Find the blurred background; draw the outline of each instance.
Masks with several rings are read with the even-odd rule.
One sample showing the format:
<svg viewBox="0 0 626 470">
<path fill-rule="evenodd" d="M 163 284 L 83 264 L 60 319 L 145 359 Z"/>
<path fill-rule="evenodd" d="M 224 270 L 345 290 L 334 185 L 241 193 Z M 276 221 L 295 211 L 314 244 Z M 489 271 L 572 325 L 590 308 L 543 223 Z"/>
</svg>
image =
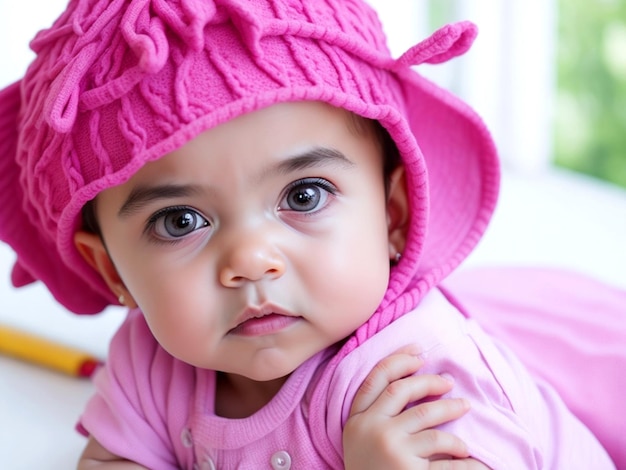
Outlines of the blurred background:
<svg viewBox="0 0 626 470">
<path fill-rule="evenodd" d="M 584 272 L 626 287 L 626 93 L 626 0 L 395 0 L 368 0 L 378 11 L 385 26 L 392 52 L 396 57 L 446 23 L 466 19 L 478 24 L 479 34 L 472 48 L 463 56 L 445 64 L 418 66 L 420 72 L 459 95 L 474 107 L 487 123 L 498 146 L 503 168 L 503 179 L 500 202 L 486 236 L 465 264 L 493 264 L 556 265 Z"/>
<path fill-rule="evenodd" d="M 583 272 L 626 289 L 626 0 L 368 0 L 378 11 L 386 31 L 392 53 L 396 57 L 446 23 L 468 18 L 479 26 L 480 34 L 469 53 L 446 64 L 419 67 L 419 71 L 467 100 L 485 120 L 494 135 L 502 159 L 503 177 L 500 202 L 486 236 L 464 265 L 515 265 L 558 266 Z M 72 429 L 92 389 L 90 382 L 65 376 L 0 356 L 0 467 L 9 469 L 72 468 L 85 442 Z M 124 310 L 113 307 L 94 317 L 77 317 L 58 306 L 41 284 L 15 290 L 10 286 L 9 275 L 14 256 L 7 246 L 0 244 L 0 324 L 9 324 L 104 357 L 109 339 L 123 318 Z M 66 0 L 0 0 L 0 88 L 20 78 L 33 56 L 27 45 L 37 31 L 48 26 L 65 7 Z"/>
<path fill-rule="evenodd" d="M 468 19 L 478 24 L 480 33 L 474 47 L 465 57 L 453 62 L 452 66 L 434 67 L 424 72 L 471 102 L 487 122 L 495 135 L 505 166 L 518 171 L 541 171 L 553 165 L 574 170 L 626 188 L 626 0 L 428 0 L 387 2 L 383 0 L 369 0 L 385 18 L 393 51 L 398 55 L 413 43 L 447 22 Z M 410 28 L 411 18 L 421 18 L 417 28 Z"/>
</svg>

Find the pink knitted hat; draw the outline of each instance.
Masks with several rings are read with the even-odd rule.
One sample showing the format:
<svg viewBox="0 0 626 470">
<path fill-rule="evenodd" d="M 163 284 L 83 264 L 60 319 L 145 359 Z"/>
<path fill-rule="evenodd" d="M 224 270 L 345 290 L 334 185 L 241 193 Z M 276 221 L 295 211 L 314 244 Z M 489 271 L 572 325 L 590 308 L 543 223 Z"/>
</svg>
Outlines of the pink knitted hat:
<svg viewBox="0 0 626 470">
<path fill-rule="evenodd" d="M 67 9 L 51 28 L 38 34 L 31 45 L 37 56 L 22 80 L 0 92 L 0 238 L 12 246 L 18 256 L 11 278 L 16 287 L 41 279 L 60 303 L 76 313 L 94 313 L 117 302 L 97 273 L 85 263 L 73 245 L 74 232 L 81 226 L 80 208 L 102 190 L 125 182 L 144 164 L 178 148 L 203 131 L 238 116 L 278 102 L 316 99 L 381 122 L 395 141 L 406 165 L 413 212 L 407 249 L 393 273 L 382 308 L 395 304 L 384 316 L 376 313 L 361 335 L 369 335 L 418 302 L 422 295 L 458 265 L 480 238 L 495 205 L 498 181 L 496 154 L 488 132 L 474 112 L 456 98 L 419 76 L 411 65 L 442 62 L 466 51 L 477 34 L 470 22 L 446 26 L 395 60 L 390 57 L 376 13 L 359 0 L 71 0 Z"/>
</svg>

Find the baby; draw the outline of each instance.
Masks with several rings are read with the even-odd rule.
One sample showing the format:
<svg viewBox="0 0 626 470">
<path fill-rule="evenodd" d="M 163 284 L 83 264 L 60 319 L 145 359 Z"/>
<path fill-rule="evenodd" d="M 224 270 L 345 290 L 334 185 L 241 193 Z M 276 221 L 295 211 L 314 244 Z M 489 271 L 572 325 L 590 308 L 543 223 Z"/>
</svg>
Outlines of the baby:
<svg viewBox="0 0 626 470">
<path fill-rule="evenodd" d="M 108 361 L 95 380 L 97 390 L 80 421 L 90 440 L 80 462 L 83 469 L 97 463 L 152 468 L 381 468 L 374 457 L 358 464 L 359 444 L 365 449 L 382 416 L 393 417 L 392 435 L 411 435 L 438 425 L 448 443 L 411 449 L 408 440 L 398 440 L 397 452 L 424 457 L 465 457 L 459 438 L 467 444 L 473 468 L 614 468 L 603 448 L 547 384 L 537 384 L 515 356 L 486 334 L 436 287 L 470 252 L 484 232 L 497 198 L 498 168 L 495 148 L 481 121 L 466 105 L 418 75 L 410 66 L 445 61 L 468 50 L 477 29 L 469 22 L 446 26 L 395 60 L 389 56 L 376 14 L 359 0 L 238 0 L 75 0 L 52 28 L 39 34 L 32 44 L 38 56 L 22 81 L 0 95 L 3 112 L 2 188 L 21 204 L 0 209 L 1 237 L 19 253 L 12 280 L 17 286 L 41 279 L 64 306 L 78 313 L 94 313 L 115 302 L 130 307 L 129 315 L 112 341 Z M 451 386 L 441 375 L 454 379 L 454 397 L 468 398 L 471 412 L 462 400 L 440 400 L 425 408 L 425 398 L 449 393 Z"/>
</svg>

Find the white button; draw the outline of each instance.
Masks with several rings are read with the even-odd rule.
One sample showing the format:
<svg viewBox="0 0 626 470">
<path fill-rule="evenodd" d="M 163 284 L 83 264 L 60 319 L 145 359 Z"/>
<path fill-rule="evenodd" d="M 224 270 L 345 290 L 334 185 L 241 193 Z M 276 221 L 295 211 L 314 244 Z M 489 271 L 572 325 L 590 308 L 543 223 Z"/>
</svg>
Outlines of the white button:
<svg viewBox="0 0 626 470">
<path fill-rule="evenodd" d="M 289 470 L 291 466 L 291 458 L 289 454 L 285 451 L 279 451 L 272 455 L 271 460 L 271 465 L 274 470 Z"/>
<path fill-rule="evenodd" d="M 191 432 L 188 428 L 184 428 L 181 433 L 181 441 L 184 447 L 189 448 L 193 447 L 193 441 Z"/>
</svg>

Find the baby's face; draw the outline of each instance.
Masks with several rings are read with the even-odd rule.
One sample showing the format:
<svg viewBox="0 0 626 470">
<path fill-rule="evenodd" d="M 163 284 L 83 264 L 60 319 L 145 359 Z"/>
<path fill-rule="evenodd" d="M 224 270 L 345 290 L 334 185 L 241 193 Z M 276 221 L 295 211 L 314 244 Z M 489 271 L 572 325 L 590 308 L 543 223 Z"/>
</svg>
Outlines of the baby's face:
<svg viewBox="0 0 626 470">
<path fill-rule="evenodd" d="M 348 113 L 320 103 L 283 103 L 243 116 L 201 134 L 180 149 L 144 167 L 126 183 L 98 195 L 97 214 L 111 259 L 134 301 L 141 308 L 156 339 L 171 355 L 196 366 L 242 375 L 255 380 L 268 380 L 285 376 L 312 355 L 349 335 L 375 311 L 386 290 L 389 274 L 389 257 L 387 215 L 380 146 L 371 132 L 360 135 L 350 126 Z"/>
</svg>

